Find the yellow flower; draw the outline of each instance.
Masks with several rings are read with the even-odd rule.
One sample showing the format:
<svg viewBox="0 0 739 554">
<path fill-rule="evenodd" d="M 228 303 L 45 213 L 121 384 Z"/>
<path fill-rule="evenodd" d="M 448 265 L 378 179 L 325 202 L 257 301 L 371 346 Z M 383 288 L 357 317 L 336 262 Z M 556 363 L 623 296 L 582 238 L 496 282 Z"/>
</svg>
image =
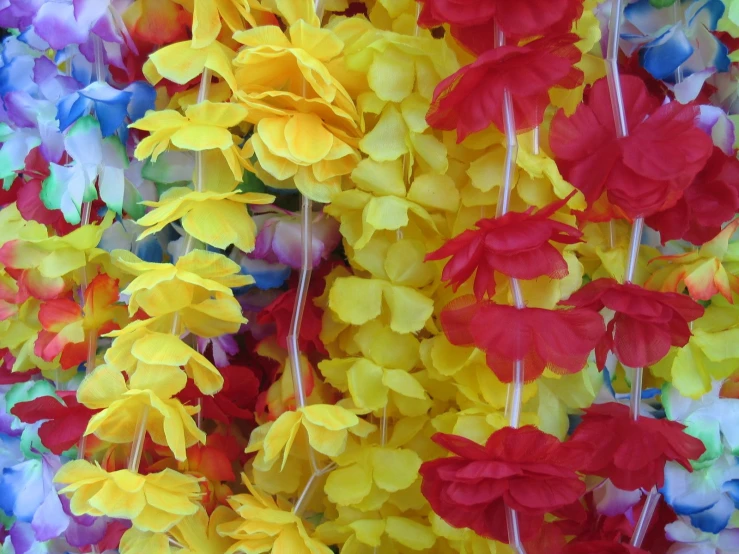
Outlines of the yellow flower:
<svg viewBox="0 0 739 554">
<path fill-rule="evenodd" d="M 290 506 L 285 503 L 259 492 L 249 481 L 243 474 L 243 480 L 250 494 L 235 495 L 229 498 L 229 503 L 242 519 L 238 521 L 223 523 L 218 526 L 218 534 L 231 538 L 238 541 L 223 554 L 247 554 L 269 552 L 276 554 L 330 554 L 331 550 L 324 544 L 310 535 L 302 519 L 293 513 Z"/>
<path fill-rule="evenodd" d="M 217 393 L 223 387 L 223 377 L 211 362 L 201 354 L 186 344 L 179 337 L 166 332 L 153 331 L 147 327 L 147 320 L 132 322 L 123 329 L 110 334 L 116 338 L 105 354 L 105 361 L 115 369 L 133 375 L 141 363 L 154 366 L 163 366 L 184 367 L 185 373 L 191 378 L 202 393 L 210 395 Z"/>
<path fill-rule="evenodd" d="M 331 72 L 326 64 L 338 57 L 343 49 L 343 43 L 331 30 L 318 28 L 300 19 L 290 26 L 287 37 L 277 26 L 265 26 L 234 34 L 234 38 L 246 46 L 236 57 L 236 77 L 239 87 L 236 96 L 249 110 L 248 121 L 255 124 L 255 132 L 245 147 L 245 156 L 255 155 L 258 162 L 255 168 L 258 176 L 271 186 L 279 188 L 296 188 L 316 201 L 329 202 L 341 189 L 341 177 L 351 172 L 359 160 L 359 155 L 355 149 L 359 138 L 358 117 L 352 98 Z"/>
<path fill-rule="evenodd" d="M 224 79 L 232 91 L 237 91 L 237 86 L 232 67 L 232 62 L 236 55 L 235 51 L 217 41 L 201 48 L 193 47 L 193 41 L 184 41 L 163 47 L 150 54 L 148 60 L 144 63 L 143 72 L 149 82 L 156 85 L 164 78 L 181 85 L 186 84 L 203 73 L 204 69 L 209 69 Z"/>
<path fill-rule="evenodd" d="M 140 142 L 135 151 L 136 158 L 142 160 L 150 157 L 155 162 L 161 153 L 172 145 L 181 149 L 195 151 L 204 151 L 214 149 L 220 150 L 228 163 L 236 182 L 240 182 L 243 176 L 243 170 L 250 167 L 247 161 L 241 157 L 237 145 L 241 139 L 231 134 L 229 128 L 237 126 L 246 119 L 247 109 L 237 104 L 204 101 L 186 108 L 184 115 L 174 110 L 150 111 L 143 117 L 129 126 L 152 133 Z"/>
<path fill-rule="evenodd" d="M 327 456 L 337 456 L 344 451 L 350 433 L 357 436 L 367 436 L 375 427 L 339 405 L 312 405 L 282 414 L 276 420 L 265 425 L 253 433 L 246 452 L 258 452 L 253 466 L 261 471 L 268 471 L 276 462 L 282 452 L 282 464 L 283 468 L 288 458 L 292 446 L 302 425 L 307 432 L 309 445 L 318 452 Z"/>
<path fill-rule="evenodd" d="M 681 394 L 691 398 L 698 399 L 712 389 L 713 382 L 722 380 L 733 374 L 739 365 L 739 316 L 739 308 L 735 303 L 731 303 L 721 296 L 715 296 L 703 317 L 696 321 L 692 331 L 693 335 L 686 346 L 682 348 L 672 348 L 667 357 L 650 368 L 653 374 L 671 381 Z"/>
<path fill-rule="evenodd" d="M 438 233 L 437 222 L 430 212 L 455 212 L 459 206 L 459 193 L 451 177 L 430 173 L 417 176 L 407 192 L 404 182 L 402 161 L 377 162 L 371 159 L 364 159 L 352 173 L 352 179 L 357 188 L 339 193 L 324 211 L 341 221 L 340 231 L 349 245 L 356 250 L 364 249 L 377 231 L 395 231 L 405 229 L 410 225 L 421 228 L 425 233 Z"/>
<path fill-rule="evenodd" d="M 136 277 L 122 293 L 131 296 L 129 312 L 132 316 L 140 308 L 151 315 L 159 315 L 173 312 L 214 297 L 215 299 L 233 296 L 232 288 L 238 288 L 253 283 L 253 278 L 239 274 L 241 270 L 239 265 L 221 254 L 199 250 L 195 250 L 184 256 L 179 257 L 176 264 L 160 264 L 143 261 L 128 251 L 114 250 L 113 255 L 115 265 Z"/>
<path fill-rule="evenodd" d="M 179 368 L 165 365 L 157 366 L 140 363 L 127 384 L 121 372 L 104 365 L 97 368 L 83 380 L 78 391 L 78 400 L 89 408 L 101 410 L 90 419 L 85 434 L 94 434 L 106 441 L 120 444 L 133 442 L 141 412 L 148 413 L 146 430 L 154 443 L 168 446 L 178 461 L 187 460 L 186 448 L 198 442 L 205 443 L 206 435 L 194 422 L 192 416 L 199 411 L 199 407 L 185 406 L 177 399 L 173 397 L 187 385 L 187 377 Z"/>
<path fill-rule="evenodd" d="M 234 544 L 234 539 L 219 534 L 217 528 L 222 525 L 227 525 L 239 516 L 226 506 L 218 506 L 209 517 L 204 509 L 200 508 L 196 514 L 185 518 L 170 531 L 173 538 L 183 547 L 177 554 L 225 554 Z"/>
<path fill-rule="evenodd" d="M 731 293 L 739 293 L 739 277 L 729 272 L 724 264 L 730 265 L 739 263 L 739 250 L 730 247 L 730 241 L 739 226 L 739 218 L 728 225 L 714 238 L 695 251 L 680 255 L 662 256 L 656 259 L 668 264 L 657 271 L 645 282 L 645 287 L 666 292 L 681 292 L 686 287 L 691 297 L 696 300 L 709 300 L 719 293 L 730 302 L 734 301 Z"/>
<path fill-rule="evenodd" d="M 192 29 L 193 35 L 192 46 L 195 50 L 208 46 L 216 40 L 222 28 L 221 20 L 226 23 L 232 32 L 244 30 L 244 25 L 242 18 L 252 26 L 256 26 L 256 22 L 252 16 L 245 2 L 236 0 L 193 0 L 193 22 Z"/>
<path fill-rule="evenodd" d="M 418 340 L 410 334 L 402 335 L 394 332 L 377 321 L 372 321 L 362 326 L 354 336 L 354 341 L 359 347 L 360 353 L 363 357 L 336 358 L 319 362 L 319 368 L 329 383 L 343 392 L 349 392 L 356 408 L 368 412 L 377 412 L 389 406 L 388 415 L 393 415 L 398 411 L 405 416 L 416 416 L 426 413 L 432 405 L 423 386 L 412 372 L 418 360 Z"/>
<path fill-rule="evenodd" d="M 172 222 L 181 219 L 182 227 L 188 234 L 205 243 L 220 249 L 225 249 L 232 244 L 244 252 L 251 252 L 255 247 L 256 226 L 247 209 L 246 204 L 271 204 L 276 197 L 267 194 L 230 192 L 226 193 L 204 192 L 194 191 L 186 187 L 174 187 L 163 194 L 159 201 L 148 201 L 143 204 L 155 208 L 137 221 L 138 224 L 148 228 L 139 235 L 139 240 L 159 231 Z"/>
<path fill-rule="evenodd" d="M 368 510 L 377 509 L 377 504 L 382 504 L 389 498 L 390 494 L 407 489 L 413 485 L 419 477 L 418 471 L 422 462 L 421 458 L 411 449 L 376 446 L 357 445 L 343 454 L 337 462 L 340 467 L 330 472 L 324 490 L 330 502 L 343 506 L 353 506 L 359 509 Z M 362 505 L 368 500 L 371 505 Z"/>
<path fill-rule="evenodd" d="M 131 520 L 134 527 L 142 531 L 164 533 L 181 521 L 184 517 L 195 514 L 198 509 L 197 498 L 200 494 L 200 487 L 197 478 L 168 469 L 158 473 L 140 475 L 127 470 L 121 470 L 109 473 L 89 461 L 78 460 L 66 463 L 54 477 L 55 482 L 68 485 L 59 492 L 70 497 L 70 507 L 73 514 L 80 515 L 104 516 Z"/>
<path fill-rule="evenodd" d="M 120 554 L 138 554 L 145 552 L 148 554 L 173 554 L 172 547 L 168 537 L 165 533 L 153 533 L 139 530 L 135 527 L 130 527 L 122 536 L 120 541 L 119 550 Z"/>
</svg>

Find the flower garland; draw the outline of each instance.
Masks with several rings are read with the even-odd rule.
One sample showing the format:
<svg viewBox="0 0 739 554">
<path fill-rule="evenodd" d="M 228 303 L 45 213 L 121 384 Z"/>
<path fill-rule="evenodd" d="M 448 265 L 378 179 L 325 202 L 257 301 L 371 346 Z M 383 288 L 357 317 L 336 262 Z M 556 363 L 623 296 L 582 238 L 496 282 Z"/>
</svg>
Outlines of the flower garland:
<svg viewBox="0 0 739 554">
<path fill-rule="evenodd" d="M 119 2 L 8 0 L 0 9 L 0 178 L 0 469 L 0 540 L 10 553 L 120 552 L 153 554 L 495 552 L 531 554 L 739 552 L 735 514 L 737 481 L 736 388 L 739 275 L 735 244 L 739 195 L 735 132 L 737 9 L 731 0 L 365 0 L 130 0 Z"/>
</svg>

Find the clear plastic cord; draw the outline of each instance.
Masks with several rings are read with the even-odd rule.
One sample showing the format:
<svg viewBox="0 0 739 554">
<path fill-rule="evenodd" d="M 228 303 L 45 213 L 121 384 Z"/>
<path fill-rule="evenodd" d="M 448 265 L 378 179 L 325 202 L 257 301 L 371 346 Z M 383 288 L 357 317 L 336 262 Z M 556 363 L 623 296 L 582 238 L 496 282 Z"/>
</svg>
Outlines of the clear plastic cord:
<svg viewBox="0 0 739 554">
<path fill-rule="evenodd" d="M 144 410 L 140 414 L 131 448 L 128 463 L 128 469 L 132 471 L 137 472 L 139 468 L 146 432 L 148 422 L 149 408 L 147 405 Z M 196 153 L 194 179 L 193 183 L 195 191 L 203 191 L 204 187 L 205 173 L 203 153 L 199 151 Z M 210 89 L 212 75 L 210 69 L 205 69 L 202 74 L 200 87 L 197 99 L 197 103 L 201 103 L 207 99 Z M 173 318 L 171 333 L 177 335 L 179 334 L 180 314 L 176 313 Z M 194 243 L 191 236 L 187 235 L 185 246 L 181 255 L 183 256 L 187 254 L 193 249 Z"/>
<path fill-rule="evenodd" d="M 617 134 L 619 138 L 628 137 L 629 131 L 621 86 L 618 62 L 621 23 L 623 14 L 623 0 L 613 0 L 609 25 L 609 35 L 607 57 L 607 78 Z M 628 283 L 632 282 L 635 274 L 644 225 L 644 218 L 636 218 L 633 223 L 627 259 L 624 281 Z M 648 496 L 633 535 L 631 545 L 640 546 L 648 529 L 656 506 L 659 499 L 659 493 L 654 488 Z M 643 368 L 634 368 L 631 386 L 630 415 L 635 422 L 639 419 L 643 382 Z"/>
</svg>

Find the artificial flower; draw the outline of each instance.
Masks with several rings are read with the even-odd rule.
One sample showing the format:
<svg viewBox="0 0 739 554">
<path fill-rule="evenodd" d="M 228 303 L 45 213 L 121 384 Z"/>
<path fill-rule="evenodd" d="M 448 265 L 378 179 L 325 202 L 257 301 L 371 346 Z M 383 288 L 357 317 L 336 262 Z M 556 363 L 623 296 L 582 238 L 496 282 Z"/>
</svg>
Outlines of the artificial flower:
<svg viewBox="0 0 739 554">
<path fill-rule="evenodd" d="M 449 281 L 455 291 L 476 272 L 474 287 L 475 295 L 479 301 L 487 294 L 491 299 L 495 294 L 495 271 L 510 277 L 521 279 L 533 279 L 546 275 L 553 279 L 562 279 L 569 271 L 564 257 L 549 241 L 572 244 L 580 240 L 582 233 L 575 228 L 550 219 L 551 215 L 563 206 L 565 202 L 557 202 L 535 212 L 531 207 L 525 213 L 509 212 L 501 217 L 481 220 L 475 224 L 475 229 L 468 230 L 447 242 L 443 247 L 427 255 L 425 260 L 438 260 L 451 257 L 445 266 L 442 275 L 442 280 Z"/>
<path fill-rule="evenodd" d="M 77 460 L 68 463 L 61 468 L 54 478 L 55 482 L 66 485 L 59 493 L 70 496 L 72 512 L 77 515 L 88 514 L 97 516 L 106 515 L 110 517 L 130 519 L 137 529 L 157 533 L 166 532 L 188 516 L 195 514 L 198 510 L 197 497 L 201 491 L 196 478 L 167 469 L 161 472 L 139 475 L 128 470 L 121 470 L 109 473 L 89 461 Z"/>
<path fill-rule="evenodd" d="M 672 102 L 660 106 L 659 99 L 650 95 L 644 82 L 639 77 L 624 75 L 621 79 L 628 126 L 628 137 L 618 137 L 606 79 L 601 79 L 594 84 L 585 103 L 580 105 L 572 116 L 568 117 L 560 110 L 551 123 L 550 145 L 564 178 L 582 192 L 591 208 L 606 193 L 608 201 L 630 218 L 649 216 L 674 206 L 699 172 L 703 169 L 713 150 L 711 138 L 697 127 L 698 110 L 694 107 Z"/>
<path fill-rule="evenodd" d="M 225 249 L 232 244 L 244 252 L 250 252 L 254 249 L 257 231 L 256 224 L 248 213 L 247 204 L 268 204 L 274 201 L 274 196 L 260 193 L 240 193 L 236 192 L 218 193 L 207 191 L 193 191 L 186 187 L 169 188 L 156 202 L 147 201 L 142 204 L 155 208 L 138 220 L 137 224 L 148 228 L 139 235 L 139 240 L 159 231 L 173 221 L 180 220 L 183 230 L 193 237 L 217 248 Z"/>
<path fill-rule="evenodd" d="M 46 361 L 51 361 L 61 354 L 60 363 L 62 368 L 66 369 L 78 365 L 89 357 L 88 346 L 85 342 L 92 335 L 104 334 L 118 328 L 120 323 L 125 322 L 125 308 L 116 306 L 119 296 L 118 281 L 105 274 L 100 274 L 93 279 L 85 290 L 83 307 L 69 298 L 52 299 L 42 303 L 40 307 L 38 317 L 43 329 L 39 334 L 34 347 L 34 353 Z"/>
<path fill-rule="evenodd" d="M 257 490 L 244 475 L 243 480 L 249 493 L 232 496 L 228 503 L 242 519 L 223 523 L 217 529 L 219 535 L 235 539 L 236 543 L 224 553 L 233 554 L 266 551 L 300 554 L 329 554 L 332 549 L 310 535 L 303 520 L 291 510 L 291 506 L 280 500 L 276 501 L 266 494 Z"/>
<path fill-rule="evenodd" d="M 337 456 L 345 449 L 349 435 L 366 436 L 375 428 L 346 409 L 335 405 L 311 405 L 292 411 L 285 412 L 274 421 L 262 426 L 262 431 L 253 433 L 246 452 L 258 452 L 254 465 L 262 471 L 267 471 L 275 464 L 282 452 L 282 467 L 286 463 L 294 441 L 301 427 L 306 428 L 309 443 L 316 451 L 328 456 Z"/>
<path fill-rule="evenodd" d="M 506 91 L 512 96 L 513 117 L 517 132 L 528 130 L 542 123 L 545 109 L 549 104 L 548 90 L 553 87 L 573 88 L 578 86 L 583 77 L 582 71 L 573 67 L 581 58 L 581 53 L 574 45 L 580 39 L 575 34 L 541 38 L 521 46 L 505 46 L 486 52 L 475 61 L 444 80 L 437 86 L 431 108 L 427 116 L 428 123 L 434 128 L 457 131 L 457 142 L 462 142 L 468 135 L 485 129 L 492 123 L 501 131 L 505 126 L 503 112 L 504 99 Z"/>
<path fill-rule="evenodd" d="M 291 212 L 273 211 L 266 210 L 257 214 L 255 209 L 255 214 L 253 218 L 259 228 L 254 249 L 248 257 L 264 260 L 272 264 L 280 263 L 294 269 L 302 268 L 301 220 L 300 216 Z M 311 243 L 311 252 L 312 268 L 316 268 L 322 260 L 327 260 L 342 238 L 335 220 L 327 217 L 325 213 L 316 212 L 312 220 Z"/>
<path fill-rule="evenodd" d="M 223 388 L 213 396 L 203 396 L 195 386 L 188 383 L 186 388 L 177 395 L 184 402 L 196 403 L 199 398 L 202 417 L 214 420 L 227 425 L 235 419 L 253 421 L 256 402 L 260 392 L 260 381 L 255 371 L 250 368 L 236 365 L 228 365 L 218 368 L 224 380 Z"/>
<path fill-rule="evenodd" d="M 705 168 L 701 170 L 679 200 L 673 207 L 655 214 L 645 220 L 648 225 L 659 232 L 661 241 L 664 244 L 671 240 L 685 240 L 697 245 L 702 245 L 718 235 L 723 224 L 731 220 L 739 209 L 739 188 L 737 184 L 739 177 L 739 162 L 733 154 L 727 155 L 714 146 L 712 157 L 707 162 Z"/>
<path fill-rule="evenodd" d="M 425 27 L 436 27 L 446 23 L 451 24 L 454 38 L 478 54 L 485 50 L 480 46 L 493 47 L 492 30 L 494 25 L 498 25 L 506 37 L 514 40 L 552 34 L 569 32 L 573 23 L 579 16 L 583 8 L 583 0 L 557 0 L 553 2 L 543 2 L 539 0 L 526 0 L 516 3 L 494 0 L 479 2 L 472 0 L 418 0 L 424 4 L 417 23 Z"/>
<path fill-rule="evenodd" d="M 685 254 L 662 256 L 656 259 L 667 262 L 667 266 L 657 270 L 653 274 L 645 284 L 646 287 L 662 291 L 673 292 L 680 292 L 685 287 L 693 299 L 706 301 L 720 293 L 728 302 L 733 302 L 733 293 L 739 293 L 739 277 L 727 271 L 724 262 L 728 265 L 735 261 L 729 249 L 729 241 L 739 226 L 739 218 L 725 227 L 716 237 L 705 243 L 697 250 Z"/>
<path fill-rule="evenodd" d="M 135 153 L 136 158 L 142 160 L 149 157 L 154 161 L 171 145 L 186 150 L 195 151 L 220 150 L 230 169 L 236 182 L 240 182 L 245 168 L 249 167 L 247 162 L 243 159 L 237 146 L 239 140 L 228 129 L 243 123 L 248 111 L 237 103 L 215 103 L 207 100 L 186 108 L 184 115 L 174 110 L 150 111 L 142 118 L 131 124 L 130 127 L 152 133 L 138 144 Z"/>
<path fill-rule="evenodd" d="M 606 308 L 616 313 L 608 323 L 606 332 L 596 347 L 596 356 L 598 367 L 603 369 L 608 352 L 613 351 L 621 363 L 632 368 L 644 367 L 660 361 L 668 352 L 671 346 L 684 346 L 690 338 L 691 332 L 688 324 L 702 316 L 704 312 L 703 307 L 690 298 L 681 294 L 654 292 L 630 283 L 620 284 L 612 279 L 599 279 L 589 283 L 561 304 L 598 311 Z"/>
<path fill-rule="evenodd" d="M 134 441 L 139 415 L 147 410 L 146 431 L 155 443 L 168 446 L 179 461 L 186 459 L 186 448 L 198 441 L 205 443 L 205 433 L 197 427 L 192 416 L 199 411 L 197 407 L 183 405 L 175 396 L 183 389 L 188 377 L 177 367 L 161 365 L 153 366 L 140 364 L 127 384 L 121 372 L 104 365 L 97 368 L 85 378 L 78 391 L 78 400 L 89 408 L 101 410 L 90 419 L 85 434 L 95 434 L 100 438 L 109 442 L 126 444 Z"/>
<path fill-rule="evenodd" d="M 452 435 L 436 434 L 433 438 L 439 445 L 452 452 L 455 456 L 424 462 L 420 471 L 423 478 L 422 491 L 436 513 L 455 528 L 467 527 L 484 537 L 504 542 L 509 540 L 506 524 L 506 507 L 518 512 L 521 539 L 529 540 L 543 523 L 545 513 L 567 506 L 578 499 L 585 492 L 585 486 L 575 472 L 573 455 L 567 444 L 528 425 L 518 429 L 507 427 L 492 434 L 484 446 L 467 439 Z"/>
<path fill-rule="evenodd" d="M 132 297 L 129 303 L 129 312 L 132 316 L 140 307 L 150 315 L 171 313 L 208 298 L 212 295 L 218 298 L 233 296 L 232 288 L 242 287 L 251 283 L 252 278 L 240 274 L 240 267 L 234 262 L 219 254 L 202 250 L 195 250 L 178 258 L 176 264 L 160 264 L 143 261 L 133 254 L 125 251 L 113 251 L 113 260 L 115 265 L 137 277 L 121 292 Z"/>
<path fill-rule="evenodd" d="M 526 382 L 536 379 L 548 368 L 557 373 L 575 373 L 583 369 L 593 348 L 602 342 L 605 332 L 605 327 L 599 315 L 593 309 L 551 310 L 524 307 L 520 309 L 490 302 L 480 303 L 471 295 L 455 299 L 442 310 L 441 323 L 445 333 L 451 343 L 460 346 L 475 346 L 485 351 L 488 366 L 502 382 L 511 382 L 514 377 L 514 365 L 519 360 L 523 365 L 523 377 Z"/>
<path fill-rule="evenodd" d="M 142 363 L 148 366 L 158 366 L 183 367 L 186 374 L 192 379 L 203 394 L 215 394 L 223 387 L 223 377 L 209 360 L 188 345 L 179 336 L 171 335 L 169 327 L 166 332 L 153 331 L 147 327 L 147 320 L 127 325 L 123 330 L 112 333 L 116 338 L 105 354 L 105 361 L 115 369 L 132 375 Z"/>
<path fill-rule="evenodd" d="M 184 519 L 171 531 L 173 537 L 183 548 L 178 551 L 182 554 L 223 554 L 229 551 L 234 544 L 234 539 L 219 534 L 218 529 L 221 525 L 227 525 L 237 517 L 235 513 L 225 506 L 219 506 L 209 515 L 202 508 L 195 514 Z"/>
<path fill-rule="evenodd" d="M 739 529 L 733 528 L 724 530 L 716 534 L 703 532 L 693 527 L 683 517 L 665 526 L 665 533 L 668 539 L 675 542 L 668 550 L 668 554 L 692 554 L 696 552 L 711 554 L 733 554 L 739 550 Z"/>
<path fill-rule="evenodd" d="M 43 445 L 53 453 L 58 455 L 78 444 L 87 426 L 90 418 L 97 412 L 79 403 L 74 392 L 57 392 L 57 398 L 50 396 L 42 396 L 29 401 L 16 403 L 10 412 L 25 423 L 33 423 L 42 422 L 38 430 L 39 437 Z"/>
<path fill-rule="evenodd" d="M 609 478 L 617 488 L 628 490 L 642 489 L 649 490 L 655 486 L 660 487 L 664 486 L 664 465 L 671 460 L 692 471 L 690 460 L 696 460 L 705 452 L 705 447 L 701 441 L 683 432 L 684 426 L 673 421 L 644 417 L 634 420 L 629 413 L 629 407 L 618 403 L 610 402 L 602 404 L 596 404 L 586 410 L 581 422 L 575 430 L 570 442 L 584 449 L 578 469 L 584 473 Z"/>
</svg>

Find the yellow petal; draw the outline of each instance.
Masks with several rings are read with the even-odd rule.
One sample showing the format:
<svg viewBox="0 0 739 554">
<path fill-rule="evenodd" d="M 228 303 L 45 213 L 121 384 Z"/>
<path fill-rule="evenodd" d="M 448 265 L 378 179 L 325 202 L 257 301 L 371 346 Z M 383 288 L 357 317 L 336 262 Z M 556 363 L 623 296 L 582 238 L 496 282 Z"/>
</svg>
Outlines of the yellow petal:
<svg viewBox="0 0 739 554">
<path fill-rule="evenodd" d="M 358 359 L 351 367 L 348 372 L 348 388 L 354 401 L 358 408 L 373 411 L 381 409 L 387 405 L 388 399 L 388 388 L 383 382 L 384 372 L 382 368 L 365 359 Z"/>
<path fill-rule="evenodd" d="M 290 155 L 302 165 L 308 165 L 316 163 L 325 158 L 331 149 L 333 141 L 333 135 L 325 129 L 320 118 L 314 114 L 294 114 L 285 126 L 285 139 Z"/>
<path fill-rule="evenodd" d="M 396 492 L 408 488 L 416 481 L 422 461 L 418 454 L 409 449 L 373 448 L 371 454 L 374 481 L 380 488 L 389 492 Z"/>
<path fill-rule="evenodd" d="M 336 469 L 330 473 L 324 487 L 324 491 L 331 502 L 344 506 L 348 506 L 356 504 L 365 499 L 372 489 L 372 473 L 369 465 L 360 462 L 349 466 Z"/>
</svg>

